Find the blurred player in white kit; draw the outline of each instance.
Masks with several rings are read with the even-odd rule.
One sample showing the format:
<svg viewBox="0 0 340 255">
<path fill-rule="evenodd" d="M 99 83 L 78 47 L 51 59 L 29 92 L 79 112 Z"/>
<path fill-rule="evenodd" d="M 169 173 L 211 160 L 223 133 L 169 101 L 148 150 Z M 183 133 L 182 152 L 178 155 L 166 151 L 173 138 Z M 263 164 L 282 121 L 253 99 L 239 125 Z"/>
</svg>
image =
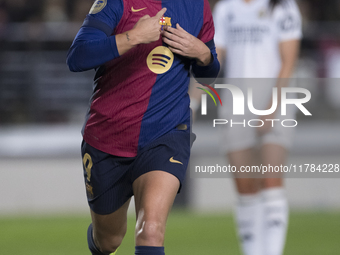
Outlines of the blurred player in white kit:
<svg viewBox="0 0 340 255">
<path fill-rule="evenodd" d="M 288 82 L 273 78 L 287 78 L 291 77 L 298 54 L 301 36 L 301 20 L 300 13 L 294 0 L 222 0 L 216 4 L 214 14 L 214 21 L 216 29 L 215 42 L 220 63 L 224 66 L 224 73 L 226 78 L 269 78 L 266 84 L 253 86 L 254 94 L 254 105 L 256 109 L 266 110 L 272 107 L 272 87 L 277 86 L 279 92 L 281 87 L 288 86 Z M 288 205 L 281 175 L 273 177 L 258 179 L 246 175 L 241 178 L 235 178 L 238 195 L 238 199 L 236 207 L 236 219 L 242 250 L 245 255 L 279 255 L 283 253 L 288 222 Z M 222 97 L 223 107 L 219 113 L 222 119 L 232 119 L 239 122 L 244 119 L 262 119 L 265 124 L 259 128 L 243 127 L 239 125 L 232 127 L 223 128 L 224 148 L 230 164 L 239 168 L 243 166 L 264 165 L 279 166 L 285 163 L 287 152 L 292 141 L 293 129 L 278 125 L 272 126 L 272 122 L 265 121 L 265 119 L 282 119 L 279 108 L 273 114 L 265 116 L 256 116 L 247 111 L 244 116 L 233 116 L 231 94 L 223 90 Z M 243 91 L 244 95 L 247 95 L 246 84 L 256 84 L 255 80 L 245 79 L 238 85 Z M 285 119 L 295 119 L 295 112 L 293 108 L 286 113 Z M 278 105 L 280 105 L 280 92 L 278 98 Z"/>
</svg>

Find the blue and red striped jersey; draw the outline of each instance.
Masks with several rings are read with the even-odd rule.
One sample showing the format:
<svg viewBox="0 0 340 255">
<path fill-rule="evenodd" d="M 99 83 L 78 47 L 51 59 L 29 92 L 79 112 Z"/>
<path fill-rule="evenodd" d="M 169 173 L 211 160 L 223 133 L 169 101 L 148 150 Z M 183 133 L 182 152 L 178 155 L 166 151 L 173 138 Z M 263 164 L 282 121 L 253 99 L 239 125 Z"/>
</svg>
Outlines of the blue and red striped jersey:
<svg viewBox="0 0 340 255">
<path fill-rule="evenodd" d="M 190 70 L 195 68 L 195 62 L 191 59 L 172 53 L 160 37 L 159 40 L 149 44 L 141 44 L 133 48 L 124 54 L 116 57 L 97 68 L 93 94 L 91 98 L 90 107 L 83 130 L 83 138 L 90 145 L 109 154 L 125 157 L 134 157 L 140 149 L 159 137 L 176 128 L 176 126 L 183 123 L 190 127 L 190 114 L 188 90 L 190 78 Z M 122 33 L 132 29 L 139 19 L 145 15 L 155 16 L 164 7 L 168 8 L 160 22 L 164 25 L 175 27 L 177 23 L 188 32 L 207 44 L 216 59 L 215 47 L 213 42 L 214 32 L 214 26 L 208 0 L 97 0 L 94 4 L 84 23 L 86 27 L 98 28 L 110 36 Z M 214 71 L 215 77 L 219 71 Z M 195 73 L 199 78 L 200 74 Z"/>
</svg>

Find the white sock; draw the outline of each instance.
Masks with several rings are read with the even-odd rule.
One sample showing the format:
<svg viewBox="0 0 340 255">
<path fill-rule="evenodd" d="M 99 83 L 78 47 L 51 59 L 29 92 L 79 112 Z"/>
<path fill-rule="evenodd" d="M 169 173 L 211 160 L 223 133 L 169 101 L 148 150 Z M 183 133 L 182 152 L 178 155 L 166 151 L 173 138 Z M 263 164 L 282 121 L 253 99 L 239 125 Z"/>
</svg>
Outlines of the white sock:
<svg viewBox="0 0 340 255">
<path fill-rule="evenodd" d="M 285 244 L 288 221 L 289 210 L 284 188 L 280 187 L 278 188 L 274 188 L 266 189 L 262 191 L 263 215 L 263 255 L 282 255 L 284 248 Z"/>
<path fill-rule="evenodd" d="M 244 255 L 263 255 L 262 246 L 263 242 L 261 238 L 261 233 L 262 227 L 261 220 L 262 216 L 261 203 L 261 198 L 260 194 L 256 194 L 252 195 L 239 195 L 237 204 L 236 209 L 236 218 L 239 238 Z"/>
</svg>

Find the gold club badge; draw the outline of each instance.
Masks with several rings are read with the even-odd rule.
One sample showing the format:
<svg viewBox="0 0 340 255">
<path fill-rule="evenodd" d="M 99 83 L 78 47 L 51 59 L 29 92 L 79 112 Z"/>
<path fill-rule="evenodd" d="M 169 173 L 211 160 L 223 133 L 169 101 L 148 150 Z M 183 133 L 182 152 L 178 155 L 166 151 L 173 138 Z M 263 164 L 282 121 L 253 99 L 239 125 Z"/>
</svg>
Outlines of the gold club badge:
<svg viewBox="0 0 340 255">
<path fill-rule="evenodd" d="M 172 26 L 171 22 L 171 18 L 169 17 L 164 17 L 164 16 L 160 18 L 159 23 L 161 25 L 166 26 L 170 26 L 170 27 Z"/>
</svg>

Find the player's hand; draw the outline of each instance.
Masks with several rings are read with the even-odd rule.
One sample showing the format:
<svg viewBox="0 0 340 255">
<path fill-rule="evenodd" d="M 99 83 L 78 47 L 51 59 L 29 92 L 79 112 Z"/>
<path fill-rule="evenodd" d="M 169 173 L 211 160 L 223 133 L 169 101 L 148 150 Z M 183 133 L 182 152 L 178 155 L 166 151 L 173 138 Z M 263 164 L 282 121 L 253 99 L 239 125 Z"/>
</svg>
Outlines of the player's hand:
<svg viewBox="0 0 340 255">
<path fill-rule="evenodd" d="M 147 44 L 158 40 L 160 36 L 161 32 L 161 26 L 159 23 L 160 18 L 163 16 L 167 9 L 163 8 L 153 17 L 146 15 L 139 19 L 138 21 L 133 28 L 131 32 L 134 33 L 135 38 L 137 38 L 138 42 L 138 43 Z"/>
<path fill-rule="evenodd" d="M 163 41 L 167 44 L 169 48 L 172 52 L 186 57 L 195 59 L 198 65 L 205 66 L 211 63 L 212 57 L 210 50 L 203 42 L 183 29 L 179 24 L 176 24 L 176 29 L 168 26 L 164 26 L 162 34 Z"/>
</svg>

